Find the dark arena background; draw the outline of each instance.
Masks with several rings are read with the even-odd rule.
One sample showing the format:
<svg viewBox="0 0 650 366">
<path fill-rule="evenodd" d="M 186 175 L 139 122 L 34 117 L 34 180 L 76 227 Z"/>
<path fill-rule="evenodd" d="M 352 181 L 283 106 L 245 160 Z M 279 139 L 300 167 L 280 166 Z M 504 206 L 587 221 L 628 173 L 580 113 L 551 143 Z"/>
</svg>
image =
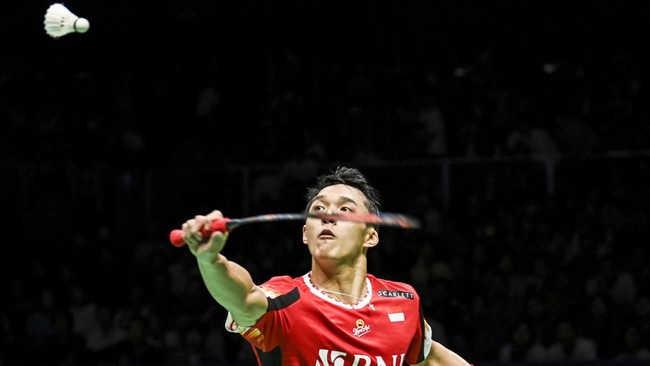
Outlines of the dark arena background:
<svg viewBox="0 0 650 366">
<path fill-rule="evenodd" d="M 117 1 L 65 1 L 68 9 L 90 21 L 89 32 L 52 39 L 43 31 L 43 17 L 50 3 L 38 0 L 3 4 L 0 61 L 0 202 L 2 206 L 0 365 L 254 365 L 248 344 L 223 329 L 225 314 L 205 290 L 190 252 L 169 245 L 168 234 L 189 218 L 218 208 L 231 218 L 302 210 L 305 189 L 317 175 L 339 165 L 358 166 L 381 191 L 385 210 L 418 216 L 425 226 L 419 231 L 382 228 L 380 245 L 370 253 L 370 273 L 414 284 L 420 293 L 435 338 L 476 365 L 638 365 L 650 363 L 650 172 L 649 5 L 616 2 L 572 4 L 549 2 L 364 1 L 347 4 L 325 2 Z M 233 232 L 224 254 L 248 267 L 258 283 L 275 274 L 301 275 L 309 269 L 309 255 L 301 240 L 300 222 L 249 225 Z"/>
</svg>

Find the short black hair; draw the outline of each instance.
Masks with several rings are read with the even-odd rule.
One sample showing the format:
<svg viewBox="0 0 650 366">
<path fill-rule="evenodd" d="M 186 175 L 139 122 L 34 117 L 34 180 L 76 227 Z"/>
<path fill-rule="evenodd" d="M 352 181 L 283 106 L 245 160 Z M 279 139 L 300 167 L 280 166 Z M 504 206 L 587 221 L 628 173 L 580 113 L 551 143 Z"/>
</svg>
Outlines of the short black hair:
<svg viewBox="0 0 650 366">
<path fill-rule="evenodd" d="M 313 201 L 321 190 L 329 186 L 340 184 L 350 186 L 357 189 L 365 196 L 366 200 L 365 204 L 369 212 L 373 214 L 379 214 L 381 205 L 379 192 L 374 187 L 370 185 L 366 177 L 356 168 L 344 167 L 338 167 L 330 173 L 319 176 L 315 185 L 307 189 L 306 198 L 307 202 L 306 211 L 307 213 Z"/>
</svg>

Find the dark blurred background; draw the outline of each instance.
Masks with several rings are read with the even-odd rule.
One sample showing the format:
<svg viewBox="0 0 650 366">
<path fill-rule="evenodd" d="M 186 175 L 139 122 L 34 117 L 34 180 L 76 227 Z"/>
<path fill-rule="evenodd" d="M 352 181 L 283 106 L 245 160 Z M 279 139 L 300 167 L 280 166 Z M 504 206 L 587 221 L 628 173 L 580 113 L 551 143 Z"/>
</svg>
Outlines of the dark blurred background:
<svg viewBox="0 0 650 366">
<path fill-rule="evenodd" d="M 248 344 L 223 329 L 225 314 L 205 291 L 191 254 L 168 244 L 168 233 L 189 218 L 218 208 L 231 217 L 302 210 L 305 189 L 317 175 L 339 165 L 358 166 L 383 193 L 384 209 L 416 215 L 426 224 L 420 231 L 381 230 L 381 245 L 371 252 L 370 273 L 414 284 L 419 291 L 436 339 L 476 364 L 585 362 L 630 365 L 650 362 L 649 170 L 650 142 L 647 58 L 649 4 L 573 4 L 535 1 L 470 3 L 425 1 L 340 4 L 328 2 L 107 2 L 65 2 L 69 9 L 92 24 L 87 34 L 71 34 L 55 40 L 45 34 L 42 23 L 48 1 L 5 4 L 0 37 L 0 160 L 3 245 L 0 251 L 3 298 L 0 307 L 0 365 L 253 365 Z M 226 255 L 248 267 L 257 283 L 277 274 L 302 275 L 309 267 L 308 253 L 301 244 L 299 222 L 244 227 L 232 233 Z"/>
</svg>

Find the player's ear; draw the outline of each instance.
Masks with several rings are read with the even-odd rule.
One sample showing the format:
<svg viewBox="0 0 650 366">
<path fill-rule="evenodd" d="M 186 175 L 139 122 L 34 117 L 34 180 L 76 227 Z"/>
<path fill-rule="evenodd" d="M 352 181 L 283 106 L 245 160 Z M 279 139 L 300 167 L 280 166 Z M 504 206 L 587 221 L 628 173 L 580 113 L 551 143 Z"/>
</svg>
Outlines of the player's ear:
<svg viewBox="0 0 650 366">
<path fill-rule="evenodd" d="M 368 248 L 376 246 L 379 242 L 379 235 L 377 230 L 373 227 L 368 227 L 367 231 L 366 232 L 366 236 L 364 246 Z"/>
<path fill-rule="evenodd" d="M 306 225 L 303 225 L 302 234 L 302 239 L 304 244 L 307 244 L 308 242 L 306 231 Z"/>
</svg>

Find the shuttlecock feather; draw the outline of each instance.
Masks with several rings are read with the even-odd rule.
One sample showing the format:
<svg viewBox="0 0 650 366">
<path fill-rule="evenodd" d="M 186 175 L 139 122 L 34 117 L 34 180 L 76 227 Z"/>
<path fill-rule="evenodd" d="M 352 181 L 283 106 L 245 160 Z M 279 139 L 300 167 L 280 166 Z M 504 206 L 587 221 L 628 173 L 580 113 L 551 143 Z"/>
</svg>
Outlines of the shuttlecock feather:
<svg viewBox="0 0 650 366">
<path fill-rule="evenodd" d="M 75 32 L 80 33 L 85 33 L 89 28 L 89 23 L 87 19 L 79 17 L 73 13 L 61 3 L 54 3 L 46 11 L 44 22 L 44 27 L 47 34 L 54 38 L 58 38 L 67 34 Z"/>
</svg>

